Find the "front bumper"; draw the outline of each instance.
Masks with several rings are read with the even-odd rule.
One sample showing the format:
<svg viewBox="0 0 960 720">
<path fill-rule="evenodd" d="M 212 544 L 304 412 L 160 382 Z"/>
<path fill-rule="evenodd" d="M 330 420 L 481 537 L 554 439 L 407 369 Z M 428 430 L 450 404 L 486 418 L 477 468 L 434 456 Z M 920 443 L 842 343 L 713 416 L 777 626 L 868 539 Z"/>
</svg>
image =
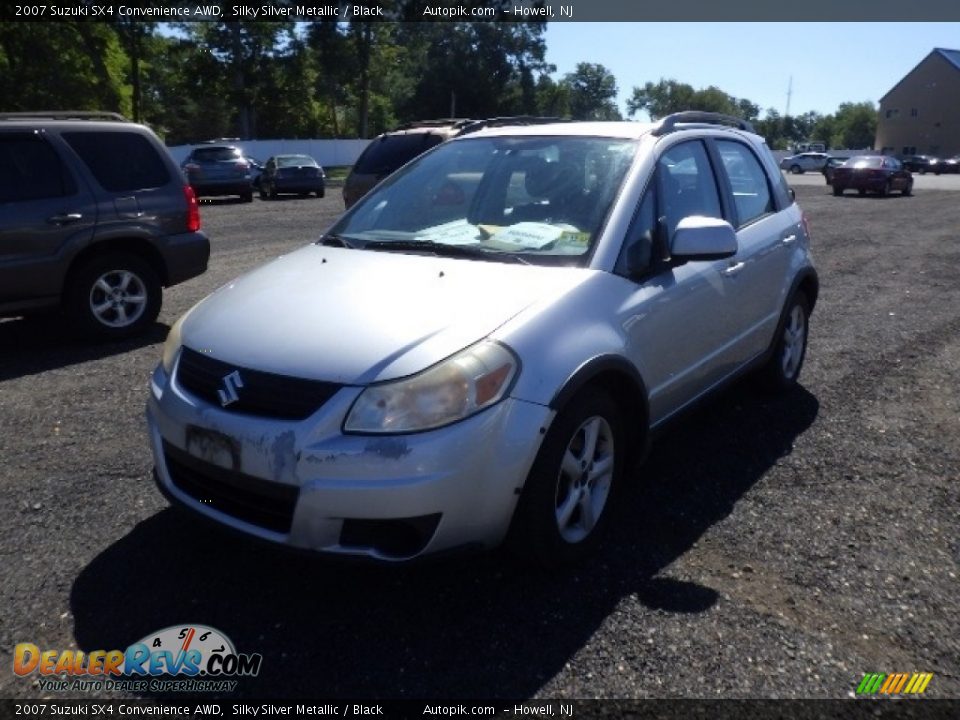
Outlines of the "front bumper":
<svg viewBox="0 0 960 720">
<path fill-rule="evenodd" d="M 153 375 L 146 415 L 157 483 L 167 497 L 226 526 L 260 538 L 302 549 L 396 561 L 467 546 L 494 547 L 505 538 L 518 497 L 554 412 L 547 407 L 510 398 L 462 422 L 429 432 L 392 436 L 346 436 L 340 430 L 343 419 L 362 388 L 345 386 L 305 421 L 285 421 L 227 412 L 188 394 L 158 366 Z"/>
</svg>

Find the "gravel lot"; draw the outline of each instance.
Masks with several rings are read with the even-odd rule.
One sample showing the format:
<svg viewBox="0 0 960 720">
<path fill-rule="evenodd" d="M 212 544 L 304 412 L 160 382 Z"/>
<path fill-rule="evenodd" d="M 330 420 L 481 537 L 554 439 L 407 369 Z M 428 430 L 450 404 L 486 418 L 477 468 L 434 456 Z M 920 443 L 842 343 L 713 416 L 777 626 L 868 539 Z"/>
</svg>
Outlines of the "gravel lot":
<svg viewBox="0 0 960 720">
<path fill-rule="evenodd" d="M 865 672 L 934 672 L 927 696 L 960 698 L 960 545 L 957 524 L 960 513 L 960 249 L 957 193 L 917 186 L 914 198 L 832 197 L 824 184 L 803 178 L 796 191 L 810 221 L 822 287 L 801 387 L 787 398 L 769 399 L 742 382 L 680 421 L 661 438 L 619 510 L 620 521 L 594 562 L 557 575 L 529 574 L 493 554 L 401 568 L 346 565 L 276 550 L 211 527 L 168 505 L 152 485 L 143 414 L 148 378 L 169 325 L 189 306 L 234 276 L 314 238 L 342 207 L 338 190 L 323 199 L 203 204 L 202 215 L 214 249 L 209 273 L 167 293 L 160 321 L 146 339 L 95 346 L 68 339 L 52 321 L 0 321 L 0 633 L 0 697 L 39 697 L 34 678 L 20 680 L 10 671 L 14 644 L 32 641 L 43 648 L 120 649 L 155 630 L 179 623 L 203 623 L 224 630 L 240 651 L 264 654 L 262 674 L 239 684 L 247 697 L 606 697 L 849 697 Z"/>
</svg>

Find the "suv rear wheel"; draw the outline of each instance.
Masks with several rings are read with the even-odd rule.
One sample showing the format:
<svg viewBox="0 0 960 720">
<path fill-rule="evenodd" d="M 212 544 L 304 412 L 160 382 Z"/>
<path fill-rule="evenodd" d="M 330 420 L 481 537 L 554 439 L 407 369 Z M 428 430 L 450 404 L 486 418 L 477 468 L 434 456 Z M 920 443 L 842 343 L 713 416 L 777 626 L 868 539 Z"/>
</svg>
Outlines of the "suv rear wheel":
<svg viewBox="0 0 960 720">
<path fill-rule="evenodd" d="M 119 338 L 135 334 L 153 322 L 159 314 L 162 290 L 157 275 L 147 262 L 136 256 L 118 253 L 95 258 L 79 267 L 72 276 L 65 297 L 65 310 L 84 333 L 107 338 Z"/>
<path fill-rule="evenodd" d="M 611 499 L 618 488 L 626 450 L 620 414 L 617 405 L 605 391 L 594 387 L 578 394 L 559 414 L 549 429 L 526 483 L 515 514 L 508 544 L 514 553 L 541 566 L 556 567 L 579 559 L 597 543 L 610 513 Z"/>
</svg>

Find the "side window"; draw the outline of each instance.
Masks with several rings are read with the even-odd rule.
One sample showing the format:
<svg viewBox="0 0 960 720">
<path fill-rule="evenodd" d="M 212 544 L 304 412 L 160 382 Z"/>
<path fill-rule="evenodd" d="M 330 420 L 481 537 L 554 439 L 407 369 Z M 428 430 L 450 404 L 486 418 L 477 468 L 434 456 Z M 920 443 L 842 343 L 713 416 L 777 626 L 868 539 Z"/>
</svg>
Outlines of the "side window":
<svg viewBox="0 0 960 720">
<path fill-rule="evenodd" d="M 112 192 L 126 192 L 161 187 L 171 181 L 166 166 L 151 142 L 140 134 L 129 132 L 110 131 L 106 132 L 68 132 L 63 134 L 64 138 L 81 158 L 103 189 Z"/>
<path fill-rule="evenodd" d="M 768 213 L 774 212 L 775 208 L 766 174 L 755 155 L 747 146 L 735 141 L 717 140 L 716 145 L 731 185 L 740 228 L 741 227 Z"/>
<path fill-rule="evenodd" d="M 653 248 L 657 232 L 656 199 L 655 184 L 651 184 L 647 189 L 641 202 L 636 216 L 629 229 L 614 270 L 616 274 L 626 276 L 641 273 L 650 268 L 653 260 Z"/>
<path fill-rule="evenodd" d="M 662 201 L 662 209 L 668 238 L 672 238 L 677 225 L 682 218 L 694 215 L 719 218 L 723 217 L 715 179 L 705 148 L 701 141 L 689 141 L 672 146 L 661 157 L 658 162 L 658 171 Z"/>
<path fill-rule="evenodd" d="M 33 136 L 16 136 L 4 137 L 0 136 L 0 203 L 4 202 L 27 201 L 61 197 L 74 194 L 76 187 L 63 166 L 55 150 L 43 139 Z"/>
</svg>

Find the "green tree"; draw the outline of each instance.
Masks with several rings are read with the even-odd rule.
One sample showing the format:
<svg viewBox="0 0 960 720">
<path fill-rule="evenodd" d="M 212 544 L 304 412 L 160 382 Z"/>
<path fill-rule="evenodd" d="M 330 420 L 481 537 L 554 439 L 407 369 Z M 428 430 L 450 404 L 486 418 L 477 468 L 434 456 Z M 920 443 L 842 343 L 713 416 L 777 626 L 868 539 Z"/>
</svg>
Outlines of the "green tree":
<svg viewBox="0 0 960 720">
<path fill-rule="evenodd" d="M 581 62 L 577 64 L 575 71 L 566 75 L 561 82 L 566 89 L 569 100 L 569 109 L 571 117 L 576 120 L 622 120 L 620 112 L 616 105 L 617 86 L 615 78 L 611 72 L 601 64 Z"/>
<path fill-rule="evenodd" d="M 842 103 L 833 117 L 833 134 L 831 138 L 831 146 L 852 149 L 863 149 L 872 148 L 876 136 L 877 120 L 877 110 L 875 104 L 870 101 L 855 103 Z"/>
</svg>

